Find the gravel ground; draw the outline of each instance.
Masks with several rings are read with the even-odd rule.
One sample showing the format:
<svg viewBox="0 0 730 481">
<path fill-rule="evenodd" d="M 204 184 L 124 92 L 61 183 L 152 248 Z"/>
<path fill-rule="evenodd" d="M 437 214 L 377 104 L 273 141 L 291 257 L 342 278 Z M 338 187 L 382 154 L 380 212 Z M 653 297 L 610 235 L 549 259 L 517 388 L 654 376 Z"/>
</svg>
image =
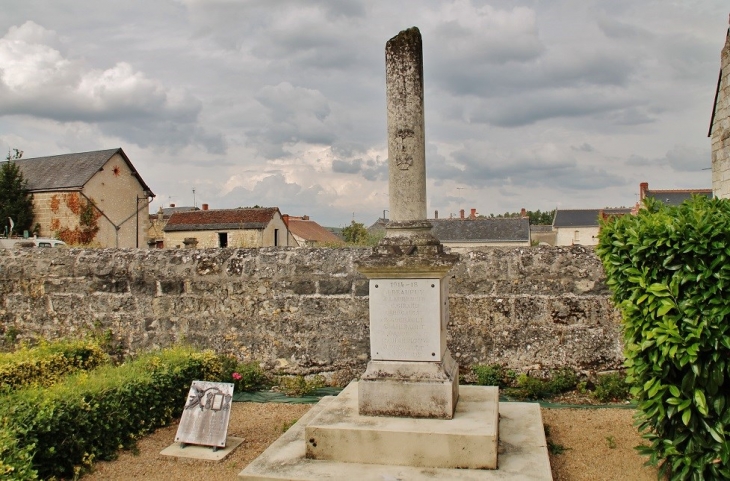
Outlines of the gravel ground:
<svg viewBox="0 0 730 481">
<path fill-rule="evenodd" d="M 312 405 L 279 404 L 233 403 L 228 435 L 244 438 L 244 443 L 222 462 L 217 463 L 178 459 L 160 455 L 160 451 L 172 444 L 177 428 L 175 423 L 140 440 L 136 452 L 122 452 L 116 461 L 96 463 L 94 472 L 83 477 L 83 481 L 140 479 L 165 481 L 213 479 L 220 480 L 235 480 L 238 473 L 270 444 L 280 436 L 284 430 L 307 411 Z M 625 409 L 542 409 L 543 421 L 548 426 L 550 442 L 554 451 L 562 449 L 562 454 L 551 454 L 552 475 L 556 481 L 615 481 L 619 480 L 652 481 L 656 479 L 656 470 L 642 466 L 644 461 L 632 448 L 642 441 L 632 424 L 633 411 Z"/>
</svg>

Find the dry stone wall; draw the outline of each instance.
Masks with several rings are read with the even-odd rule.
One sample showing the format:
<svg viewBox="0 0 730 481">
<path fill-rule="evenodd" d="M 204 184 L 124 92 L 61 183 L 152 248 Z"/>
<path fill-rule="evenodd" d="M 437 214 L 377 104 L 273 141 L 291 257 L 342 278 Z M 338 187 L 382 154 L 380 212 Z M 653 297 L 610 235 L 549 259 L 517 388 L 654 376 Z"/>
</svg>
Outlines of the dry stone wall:
<svg viewBox="0 0 730 481">
<path fill-rule="evenodd" d="M 358 374 L 364 369 L 369 353 L 368 310 L 368 280 L 354 270 L 354 261 L 371 253 L 368 249 L 266 248 L 258 249 L 182 249 L 160 250 L 110 249 L 36 249 L 0 251 L 0 338 L 53 338 L 108 332 L 129 354 L 182 341 L 264 363 L 268 369 L 301 374 L 342 371 Z M 503 363 L 514 369 L 527 370 L 569 367 L 579 370 L 610 370 L 621 365 L 620 316 L 611 304 L 600 263 L 592 250 L 582 247 L 544 247 L 498 248 L 463 254 L 450 279 L 449 347 L 463 369 L 475 363 Z"/>
</svg>

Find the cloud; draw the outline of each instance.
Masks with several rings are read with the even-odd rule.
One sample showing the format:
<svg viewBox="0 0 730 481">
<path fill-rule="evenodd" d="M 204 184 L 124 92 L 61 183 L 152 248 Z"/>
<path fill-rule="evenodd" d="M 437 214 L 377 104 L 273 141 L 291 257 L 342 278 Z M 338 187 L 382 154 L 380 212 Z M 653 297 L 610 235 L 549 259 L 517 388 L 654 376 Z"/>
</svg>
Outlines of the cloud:
<svg viewBox="0 0 730 481">
<path fill-rule="evenodd" d="M 262 108 L 262 118 L 258 119 L 257 126 L 249 129 L 248 135 L 262 151 L 267 158 L 287 157 L 291 154 L 283 148 L 287 145 L 293 145 L 301 142 L 311 144 L 328 145 L 334 142 L 336 138 L 334 127 L 331 123 L 329 118 L 331 111 L 328 100 L 317 90 L 294 86 L 286 81 L 276 85 L 268 85 L 259 90 L 255 97 Z"/>
<path fill-rule="evenodd" d="M 30 21 L 18 27 L 13 27 L 0 41 L 0 101 L 3 105 L 2 115 L 27 115 L 63 122 L 96 122 L 105 133 L 119 136 L 142 146 L 152 145 L 181 146 L 192 142 L 204 145 L 212 152 L 221 153 L 225 151 L 225 143 L 222 136 L 208 133 L 196 124 L 202 108 L 201 102 L 184 89 L 166 87 L 159 81 L 151 79 L 125 62 L 119 62 L 106 70 L 91 68 L 81 60 L 65 58 L 52 44 L 58 44 L 56 33 Z"/>
<path fill-rule="evenodd" d="M 684 145 L 676 145 L 663 156 L 655 158 L 649 158 L 633 154 L 626 160 L 625 165 L 633 167 L 652 167 L 667 166 L 676 172 L 698 172 L 704 170 L 708 170 L 711 166 L 711 157 L 709 147 L 703 148 L 694 148 Z"/>
</svg>

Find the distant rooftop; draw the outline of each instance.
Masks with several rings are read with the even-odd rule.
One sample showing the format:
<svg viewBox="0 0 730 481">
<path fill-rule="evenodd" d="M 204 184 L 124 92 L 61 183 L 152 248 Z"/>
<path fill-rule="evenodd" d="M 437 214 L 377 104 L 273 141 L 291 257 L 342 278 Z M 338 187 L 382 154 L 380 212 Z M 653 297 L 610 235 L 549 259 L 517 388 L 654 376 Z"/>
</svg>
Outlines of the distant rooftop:
<svg viewBox="0 0 730 481">
<path fill-rule="evenodd" d="M 177 212 L 172 214 L 164 229 L 164 232 L 181 231 L 237 229 L 264 229 L 279 211 L 277 207 L 270 208 L 246 208 L 211 210 L 201 210 L 182 212 Z"/>
<path fill-rule="evenodd" d="M 631 213 L 632 209 L 628 208 L 605 208 L 601 209 L 557 209 L 555 215 L 553 222 L 553 227 L 598 227 L 601 214 L 605 216 L 625 215 Z"/>
</svg>

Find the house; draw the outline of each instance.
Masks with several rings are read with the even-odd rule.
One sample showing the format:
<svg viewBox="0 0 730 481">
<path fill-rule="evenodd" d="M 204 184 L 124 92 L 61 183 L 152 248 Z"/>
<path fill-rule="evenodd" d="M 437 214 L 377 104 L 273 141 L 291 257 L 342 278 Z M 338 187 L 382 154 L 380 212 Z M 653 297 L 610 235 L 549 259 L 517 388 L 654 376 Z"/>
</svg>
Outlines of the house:
<svg viewBox="0 0 730 481">
<path fill-rule="evenodd" d="M 446 219 L 431 219 L 427 220 L 432 224 L 431 234 L 439 240 L 445 247 L 449 247 L 452 252 L 460 253 L 488 246 L 530 246 L 530 230 L 529 219 L 525 217 L 505 218 L 485 218 L 476 216 L 476 209 L 472 209 L 472 215 L 464 219 L 464 211 L 461 210 L 460 218 Z"/>
<path fill-rule="evenodd" d="M 208 248 L 215 247 L 256 247 L 279 246 L 298 246 L 297 242 L 290 233 L 277 207 L 265 208 L 244 208 L 208 210 L 206 203 L 200 211 L 176 212 L 171 215 L 164 228 L 164 245 L 171 248 L 188 247 Z"/>
<path fill-rule="evenodd" d="M 296 217 L 284 214 L 282 217 L 292 236 L 299 246 L 336 245 L 341 245 L 345 243 L 341 238 L 312 220 L 307 216 Z"/>
<path fill-rule="evenodd" d="M 730 27 L 727 31 L 724 46 L 721 52 L 721 64 L 716 89 L 708 136 L 711 138 L 712 188 L 715 196 L 719 198 L 730 198 L 730 140 L 730 91 Z"/>
<path fill-rule="evenodd" d="M 694 195 L 703 195 L 709 198 L 713 198 L 713 193 L 712 189 L 685 189 L 663 190 L 649 190 L 649 184 L 646 182 L 641 182 L 639 190 L 639 202 L 638 206 L 641 207 L 645 198 L 653 198 L 663 203 L 668 206 L 676 206 L 689 199 Z"/>
<path fill-rule="evenodd" d="M 164 248 L 164 228 L 172 214 L 176 212 L 185 212 L 199 210 L 197 207 L 191 206 L 184 206 L 178 207 L 174 204 L 170 204 L 170 206 L 166 208 L 160 207 L 157 213 L 149 215 L 150 226 L 148 232 L 148 245 L 151 247 L 160 248 Z M 208 209 L 208 204 L 203 204 L 204 211 Z"/>
<path fill-rule="evenodd" d="M 603 209 L 556 209 L 555 216 L 553 222 L 552 228 L 556 233 L 556 246 L 581 245 L 592 246 L 598 244 L 598 235 L 600 230 L 599 219 L 611 216 L 619 216 L 633 213 L 631 208 L 605 208 Z"/>
<path fill-rule="evenodd" d="M 146 246 L 146 235 L 149 228 L 148 205 L 154 195 L 122 149 L 117 148 L 106 150 L 13 160 L 22 174 L 33 197 L 35 213 L 35 221 L 40 227 L 39 236 L 59 238 L 68 244 L 77 244 L 105 247 L 135 247 Z"/>
</svg>

